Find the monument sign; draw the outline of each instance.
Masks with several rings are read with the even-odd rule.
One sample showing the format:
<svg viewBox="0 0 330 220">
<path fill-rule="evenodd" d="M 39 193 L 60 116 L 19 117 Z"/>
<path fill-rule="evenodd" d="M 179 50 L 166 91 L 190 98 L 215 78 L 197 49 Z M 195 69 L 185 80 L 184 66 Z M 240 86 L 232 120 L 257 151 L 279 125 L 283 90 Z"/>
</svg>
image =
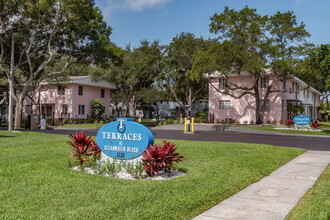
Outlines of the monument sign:
<svg viewBox="0 0 330 220">
<path fill-rule="evenodd" d="M 309 116 L 301 114 L 302 115 L 299 115 L 295 117 L 294 117 L 293 121 L 295 125 L 302 126 L 309 125 L 311 121 L 311 118 Z"/>
<path fill-rule="evenodd" d="M 134 122 L 132 118 L 117 118 L 117 120 L 113 122 L 107 124 L 100 128 L 97 134 L 96 139 L 97 143 L 99 147 L 102 152 L 101 159 L 103 161 L 115 159 L 124 160 L 132 160 L 137 161 L 141 157 L 142 153 L 149 145 L 154 143 L 154 139 L 152 134 L 150 130 L 146 127 L 140 123 Z"/>
</svg>

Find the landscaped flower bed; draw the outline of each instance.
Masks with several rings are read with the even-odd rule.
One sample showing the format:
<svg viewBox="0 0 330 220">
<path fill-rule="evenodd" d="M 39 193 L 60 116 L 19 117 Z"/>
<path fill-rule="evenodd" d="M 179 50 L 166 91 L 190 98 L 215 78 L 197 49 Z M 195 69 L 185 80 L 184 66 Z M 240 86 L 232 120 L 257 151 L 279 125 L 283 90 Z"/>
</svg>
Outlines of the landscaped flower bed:
<svg viewBox="0 0 330 220">
<path fill-rule="evenodd" d="M 148 179 L 166 179 L 184 175 L 184 173 L 177 170 L 173 173 L 172 171 L 177 168 L 177 163 L 181 162 L 185 157 L 176 152 L 177 148 L 174 143 L 164 141 L 161 146 L 157 144 L 148 146 L 142 154 L 142 162 L 131 162 L 128 160 L 122 159 L 124 160 L 114 159 L 105 161 L 100 161 L 101 157 L 101 151 L 96 142 L 92 140 L 91 136 L 88 137 L 83 131 L 78 132 L 74 135 L 70 134 L 69 137 L 72 140 L 67 142 L 73 149 L 69 158 L 74 160 L 69 160 L 69 166 L 76 170 L 80 170 L 92 174 L 97 174 L 126 179 L 143 179 L 149 177 Z"/>
</svg>

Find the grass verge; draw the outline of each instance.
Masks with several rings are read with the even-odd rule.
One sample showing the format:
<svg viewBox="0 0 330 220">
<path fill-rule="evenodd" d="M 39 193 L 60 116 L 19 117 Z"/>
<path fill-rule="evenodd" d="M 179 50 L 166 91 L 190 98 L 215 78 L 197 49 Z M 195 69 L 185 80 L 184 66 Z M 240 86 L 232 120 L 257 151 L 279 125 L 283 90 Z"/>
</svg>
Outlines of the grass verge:
<svg viewBox="0 0 330 220">
<path fill-rule="evenodd" d="M 286 218 L 286 220 L 314 219 L 322 220 L 326 220 L 330 219 L 330 166 L 329 164 L 325 170 L 318 179 L 312 188 L 308 190 L 306 194 L 302 197 L 296 206 L 291 211 Z"/>
<path fill-rule="evenodd" d="M 107 123 L 98 123 L 100 124 L 94 123 L 86 123 L 84 124 L 66 124 L 59 126 L 56 127 L 61 128 L 100 128 Z M 149 125 L 152 124 L 150 125 L 156 124 L 151 122 L 151 119 L 142 119 L 140 123 L 145 125 Z"/>
<path fill-rule="evenodd" d="M 281 133 L 301 134 L 316 135 L 321 135 L 330 136 L 330 130 L 324 130 L 317 132 L 319 131 L 312 131 L 294 130 L 277 129 L 273 129 L 277 127 L 278 126 L 270 125 L 267 125 L 263 126 L 237 126 L 237 127 L 246 129 L 250 129 L 266 131 Z"/>
<path fill-rule="evenodd" d="M 209 142 L 185 141 L 175 141 L 178 147 L 177 151 L 186 157 L 179 167 L 187 172 L 187 176 L 169 180 L 157 181 L 135 180 L 125 180 L 95 175 L 74 171 L 68 168 L 68 158 L 70 149 L 66 142 L 68 138 L 63 135 L 46 134 L 30 132 L 12 133 L 0 131 L 0 216 L 5 219 L 162 219 L 190 219 L 262 178 L 294 158 L 304 152 L 303 150 L 276 147 L 267 145 Z M 156 140 L 159 144 L 162 140 Z"/>
<path fill-rule="evenodd" d="M 94 123 L 88 123 L 84 124 L 65 124 L 57 127 L 60 128 L 100 128 L 104 125 L 106 124 L 102 123 L 98 123 L 100 124 Z"/>
</svg>

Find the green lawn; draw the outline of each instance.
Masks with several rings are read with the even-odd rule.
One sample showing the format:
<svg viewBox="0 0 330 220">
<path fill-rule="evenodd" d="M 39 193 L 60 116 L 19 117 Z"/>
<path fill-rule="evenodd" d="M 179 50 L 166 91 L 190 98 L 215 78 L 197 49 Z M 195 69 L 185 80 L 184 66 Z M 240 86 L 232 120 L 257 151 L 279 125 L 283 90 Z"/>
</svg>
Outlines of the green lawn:
<svg viewBox="0 0 330 220">
<path fill-rule="evenodd" d="M 57 127 L 60 128 L 99 128 L 103 126 L 104 125 L 106 124 L 102 123 L 98 123 L 100 124 L 94 123 L 88 123 L 84 124 L 65 124 Z"/>
<path fill-rule="evenodd" d="M 185 141 L 175 141 L 178 147 L 178 151 L 186 157 L 185 161 L 180 164 L 180 168 L 187 171 L 186 176 L 169 180 L 158 181 L 136 180 L 125 180 L 73 171 L 68 168 L 68 158 L 70 149 L 66 142 L 68 138 L 62 135 L 45 134 L 29 132 L 14 133 L 0 132 L 0 219 L 190 219 L 262 178 L 294 158 L 304 152 L 303 150 L 251 144 Z M 156 140 L 159 144 L 162 140 Z"/>
<path fill-rule="evenodd" d="M 317 132 L 319 131 L 312 131 L 294 130 L 277 129 L 273 129 L 279 126 L 269 125 L 261 126 L 257 126 L 238 126 L 236 126 L 240 128 L 251 129 L 267 131 L 282 133 L 300 134 L 317 135 L 323 135 L 330 136 L 330 130 L 326 130 L 326 128 L 325 127 L 329 125 L 322 126 L 324 125 L 322 123 L 321 128 L 321 129 L 325 129 L 324 130 Z M 282 127 L 285 128 L 285 126 Z"/>
<path fill-rule="evenodd" d="M 321 128 L 324 129 L 330 129 L 330 121 L 326 122 L 321 122 L 319 123 Z"/>
<path fill-rule="evenodd" d="M 65 128 L 99 128 L 106 124 L 104 123 L 99 123 L 98 125 L 95 123 L 88 123 L 84 124 L 66 124 L 59 126 L 56 127 L 62 128 L 60 127 Z M 142 119 L 141 124 L 147 125 L 148 124 L 156 124 L 151 122 L 151 119 Z"/>
<path fill-rule="evenodd" d="M 302 197 L 296 206 L 291 211 L 286 218 L 288 220 L 312 219 L 325 220 L 330 220 L 330 166 L 330 164 L 321 175 L 312 188 L 308 190 L 306 194 Z"/>
</svg>

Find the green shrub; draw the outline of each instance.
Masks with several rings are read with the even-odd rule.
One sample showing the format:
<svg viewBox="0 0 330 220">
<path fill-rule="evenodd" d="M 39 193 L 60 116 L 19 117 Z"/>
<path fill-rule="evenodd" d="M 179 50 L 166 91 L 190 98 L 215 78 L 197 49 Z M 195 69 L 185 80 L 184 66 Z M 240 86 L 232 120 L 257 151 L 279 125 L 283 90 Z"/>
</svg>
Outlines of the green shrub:
<svg viewBox="0 0 330 220">
<path fill-rule="evenodd" d="M 204 111 L 202 112 L 200 112 L 196 114 L 195 121 L 198 123 L 206 123 L 208 120 L 208 112 Z"/>
<path fill-rule="evenodd" d="M 102 104 L 102 101 L 98 99 L 93 99 L 95 100 L 92 100 L 91 104 L 92 114 L 92 118 L 95 120 L 100 120 L 98 119 L 102 118 L 102 116 L 104 113 L 105 108 Z M 96 111 L 98 111 L 98 114 L 96 114 Z"/>
</svg>

